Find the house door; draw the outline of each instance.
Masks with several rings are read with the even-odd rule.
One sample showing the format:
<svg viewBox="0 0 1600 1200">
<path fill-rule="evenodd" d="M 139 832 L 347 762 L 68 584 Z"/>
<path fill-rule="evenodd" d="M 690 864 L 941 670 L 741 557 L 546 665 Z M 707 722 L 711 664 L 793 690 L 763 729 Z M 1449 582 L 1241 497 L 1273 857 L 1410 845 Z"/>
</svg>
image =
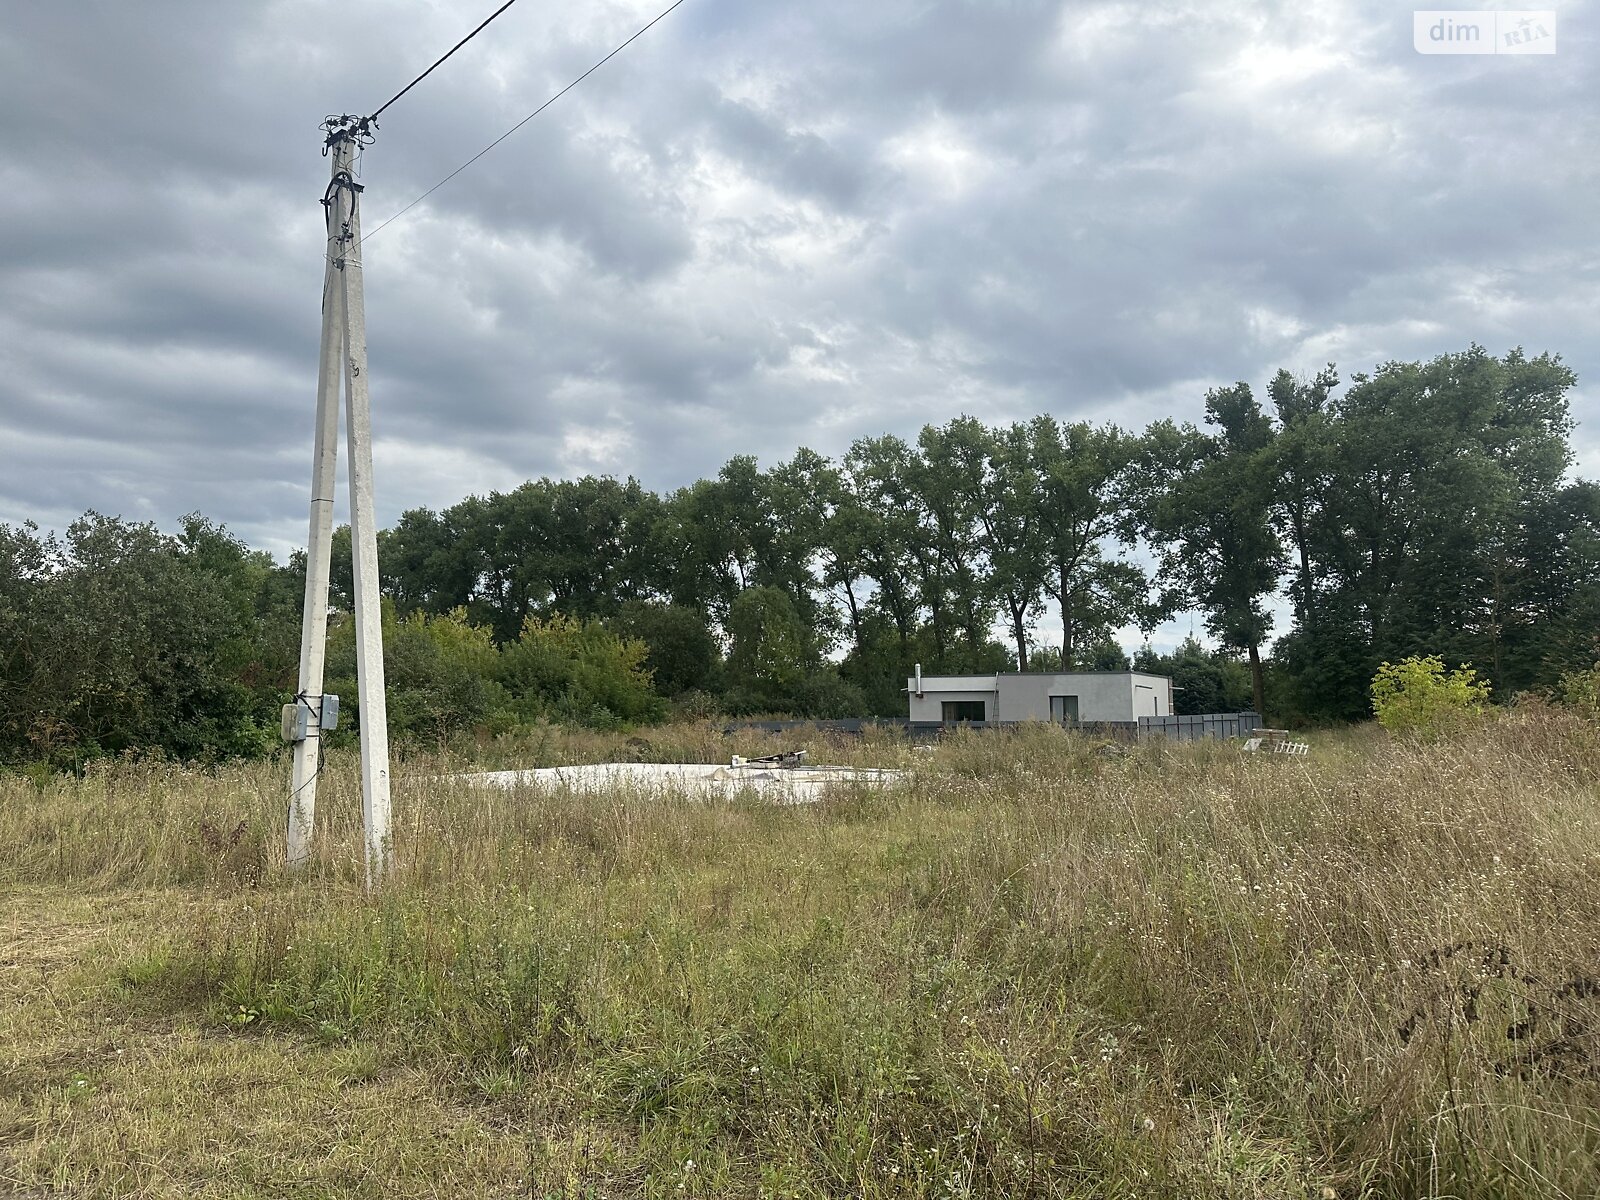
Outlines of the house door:
<svg viewBox="0 0 1600 1200">
<path fill-rule="evenodd" d="M 1076 725 L 1079 720 L 1078 695 L 1051 695 L 1049 699 L 1051 719 L 1054 723 Z"/>
</svg>

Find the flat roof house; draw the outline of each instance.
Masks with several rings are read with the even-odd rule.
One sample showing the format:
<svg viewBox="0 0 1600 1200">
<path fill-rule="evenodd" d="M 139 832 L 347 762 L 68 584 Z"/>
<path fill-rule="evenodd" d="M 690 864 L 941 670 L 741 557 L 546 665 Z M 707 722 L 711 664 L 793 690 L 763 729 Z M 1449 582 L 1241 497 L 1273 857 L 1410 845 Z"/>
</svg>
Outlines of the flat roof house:
<svg viewBox="0 0 1600 1200">
<path fill-rule="evenodd" d="M 946 723 L 962 721 L 1011 722 L 1034 721 L 1079 724 L 1135 724 L 1141 716 L 1167 716 L 1173 714 L 1173 689 L 1170 677 L 1139 672 L 1002 673 L 979 675 L 924 675 L 908 677 L 909 719 L 912 723 Z"/>
</svg>

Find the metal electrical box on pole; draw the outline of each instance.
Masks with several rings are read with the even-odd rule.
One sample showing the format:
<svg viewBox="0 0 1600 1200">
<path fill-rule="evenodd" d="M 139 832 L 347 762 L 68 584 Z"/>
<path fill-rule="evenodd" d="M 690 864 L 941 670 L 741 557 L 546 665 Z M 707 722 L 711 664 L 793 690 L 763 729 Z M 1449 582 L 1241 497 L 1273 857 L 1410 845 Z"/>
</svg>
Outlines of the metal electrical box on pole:
<svg viewBox="0 0 1600 1200">
<path fill-rule="evenodd" d="M 300 867 L 308 861 L 314 827 L 316 788 L 322 762 L 321 734 L 336 722 L 338 697 L 323 696 L 340 385 L 344 385 L 351 519 L 366 880 L 372 886 L 386 873 L 389 863 L 389 763 L 374 502 L 359 204 L 361 186 L 353 176 L 354 155 L 370 141 L 369 120 L 345 116 L 328 118 L 325 152 L 331 157 L 331 180 L 324 197 L 327 239 L 306 580 L 296 713 L 285 712 L 285 734 L 294 746 L 287 833 L 289 867 Z"/>
</svg>

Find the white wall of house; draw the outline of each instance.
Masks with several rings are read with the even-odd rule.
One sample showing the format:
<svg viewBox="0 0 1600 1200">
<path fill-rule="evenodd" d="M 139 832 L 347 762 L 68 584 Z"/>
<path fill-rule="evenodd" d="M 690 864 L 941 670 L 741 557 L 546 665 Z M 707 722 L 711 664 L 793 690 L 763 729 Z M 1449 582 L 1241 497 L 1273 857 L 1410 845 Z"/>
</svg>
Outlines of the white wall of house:
<svg viewBox="0 0 1600 1200">
<path fill-rule="evenodd" d="M 983 702 L 984 720 L 1008 722 L 1057 720 L 1075 714 L 1079 722 L 1134 722 L 1139 716 L 1172 714 L 1172 685 L 1167 677 L 1134 672 L 1077 672 L 1073 673 L 1005 673 L 989 676 L 923 676 L 920 696 L 915 677 L 908 678 L 909 720 L 935 722 L 946 719 L 945 702 Z"/>
<path fill-rule="evenodd" d="M 1133 691 L 1133 712 L 1135 719 L 1142 716 L 1169 716 L 1173 714 L 1173 685 L 1170 677 L 1133 672 L 1131 676 Z"/>
<path fill-rule="evenodd" d="M 996 676 L 925 676 L 922 680 L 923 695 L 917 694 L 915 677 L 908 679 L 909 719 L 914 722 L 938 722 L 943 720 L 943 702 L 948 701 L 984 702 L 986 715 L 983 720 L 997 720 Z"/>
</svg>

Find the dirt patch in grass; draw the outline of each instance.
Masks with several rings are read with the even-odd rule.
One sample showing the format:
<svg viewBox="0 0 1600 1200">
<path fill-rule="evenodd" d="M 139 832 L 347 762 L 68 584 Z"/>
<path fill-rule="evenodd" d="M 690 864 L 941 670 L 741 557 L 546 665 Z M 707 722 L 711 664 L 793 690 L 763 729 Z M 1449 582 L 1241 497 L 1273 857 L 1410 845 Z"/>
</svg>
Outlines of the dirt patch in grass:
<svg viewBox="0 0 1600 1200">
<path fill-rule="evenodd" d="M 529 1121 L 528 1104 L 506 1100 L 475 1102 L 456 1085 L 406 1061 L 405 1047 L 322 1043 L 290 1031 L 234 1030 L 202 1015 L 166 1015 L 125 996 L 107 969 L 158 928 L 187 920 L 214 899 L 172 890 L 72 896 L 44 887 L 9 894 L 0 914 L 0 1195 L 148 1197 L 544 1195 L 547 1190 L 534 1173 L 548 1160 L 565 1179 L 579 1166 L 601 1173 L 617 1137 L 583 1129 L 561 1136 Z"/>
</svg>

